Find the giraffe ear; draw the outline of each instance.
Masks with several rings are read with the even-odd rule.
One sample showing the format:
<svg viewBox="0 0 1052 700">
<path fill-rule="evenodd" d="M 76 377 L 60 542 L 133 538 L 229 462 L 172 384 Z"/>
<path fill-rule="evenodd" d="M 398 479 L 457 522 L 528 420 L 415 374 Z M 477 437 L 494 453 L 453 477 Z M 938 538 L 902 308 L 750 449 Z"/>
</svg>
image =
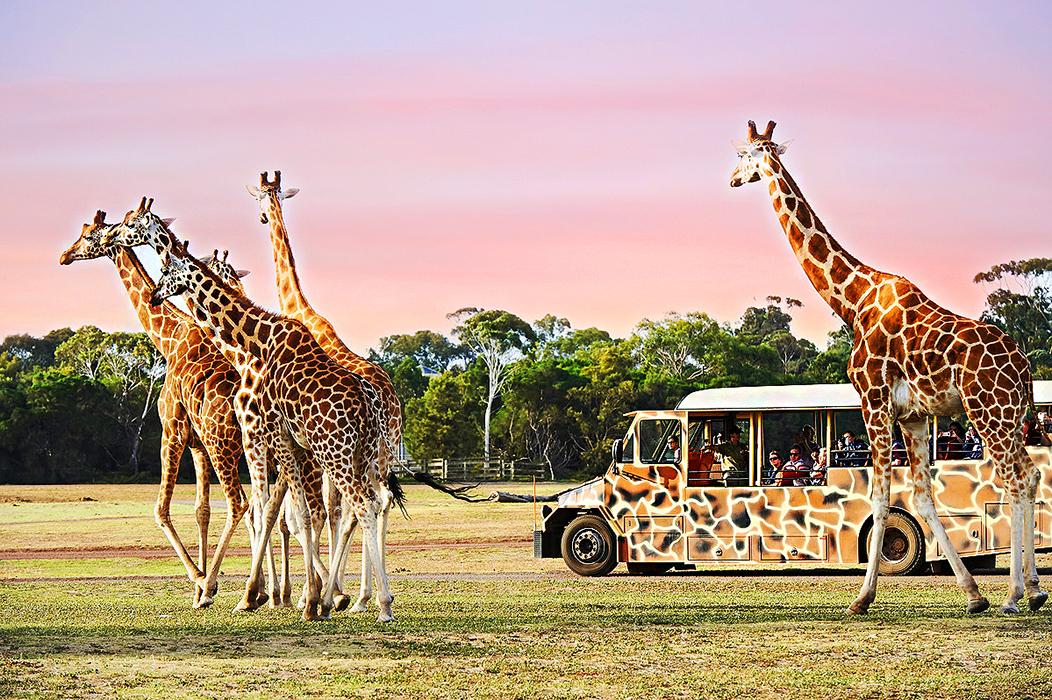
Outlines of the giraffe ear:
<svg viewBox="0 0 1052 700">
<path fill-rule="evenodd" d="M 262 199 L 262 193 L 259 188 L 253 185 L 246 185 L 247 189 L 252 196 L 257 199 Z"/>
<path fill-rule="evenodd" d="M 740 155 L 746 155 L 749 151 L 749 144 L 745 142 L 738 140 L 732 140 L 732 144 Z"/>
<path fill-rule="evenodd" d="M 289 188 L 283 192 L 283 198 L 286 199 L 292 197 L 299 192 L 299 188 Z"/>
<path fill-rule="evenodd" d="M 784 154 L 793 140 L 791 139 L 779 145 L 778 146 L 777 151 L 779 155 Z"/>
<path fill-rule="evenodd" d="M 250 270 L 235 270 L 235 272 L 236 276 L 240 279 L 245 277 L 249 275 L 250 274 Z"/>
<path fill-rule="evenodd" d="M 163 225 L 167 228 L 168 227 L 176 220 L 174 216 L 169 218 L 162 219 L 162 221 Z"/>
</svg>

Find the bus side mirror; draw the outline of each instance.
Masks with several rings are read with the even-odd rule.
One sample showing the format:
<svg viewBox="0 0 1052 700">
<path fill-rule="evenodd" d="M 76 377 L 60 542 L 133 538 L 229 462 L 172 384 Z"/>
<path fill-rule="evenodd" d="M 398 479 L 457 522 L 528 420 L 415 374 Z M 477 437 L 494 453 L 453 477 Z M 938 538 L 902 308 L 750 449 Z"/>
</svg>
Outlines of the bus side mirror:
<svg viewBox="0 0 1052 700">
<path fill-rule="evenodd" d="M 612 455 L 614 463 L 621 463 L 623 460 L 623 443 L 622 439 L 615 439 L 612 444 Z"/>
</svg>

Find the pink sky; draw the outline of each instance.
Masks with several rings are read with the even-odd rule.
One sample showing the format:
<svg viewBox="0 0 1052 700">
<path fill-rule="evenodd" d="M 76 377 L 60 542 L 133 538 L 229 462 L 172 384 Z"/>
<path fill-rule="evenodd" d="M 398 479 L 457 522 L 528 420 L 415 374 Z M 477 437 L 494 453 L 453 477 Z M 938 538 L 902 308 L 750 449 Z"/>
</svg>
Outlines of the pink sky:
<svg viewBox="0 0 1052 700">
<path fill-rule="evenodd" d="M 783 161 L 833 235 L 863 262 L 909 277 L 938 302 L 965 315 L 979 316 L 988 290 L 970 282 L 975 273 L 1008 260 L 1052 256 L 1047 210 L 1052 184 L 1048 114 L 1052 113 L 1052 9 L 1046 3 L 886 2 L 863 8 L 842 2 L 634 3 L 533 2 L 513 9 L 489 2 L 394 2 L 368 11 L 341 3 L 278 3 L 267 0 L 236 10 L 201 2 L 5 3 L 0 9 L 0 147 L 3 261 L 0 265 L 0 336 L 93 324 L 110 331 L 140 329 L 111 264 L 103 259 L 60 268 L 57 259 L 99 207 L 117 220 L 145 194 L 199 255 L 226 248 L 236 266 L 252 270 L 245 289 L 261 306 L 277 307 L 269 238 L 245 186 L 275 168 L 301 193 L 286 203 L 286 220 L 306 295 L 355 351 L 364 353 L 383 336 L 425 329 L 449 332 L 446 314 L 464 306 L 507 309 L 531 322 L 549 313 L 626 338 L 641 319 L 699 310 L 730 324 L 770 294 L 802 300 L 793 329 L 822 347 L 837 322 L 796 265 L 762 187 L 728 188 L 736 158 L 730 140 L 744 138 L 747 120 L 777 120 L 776 140 L 794 140 Z"/>
</svg>

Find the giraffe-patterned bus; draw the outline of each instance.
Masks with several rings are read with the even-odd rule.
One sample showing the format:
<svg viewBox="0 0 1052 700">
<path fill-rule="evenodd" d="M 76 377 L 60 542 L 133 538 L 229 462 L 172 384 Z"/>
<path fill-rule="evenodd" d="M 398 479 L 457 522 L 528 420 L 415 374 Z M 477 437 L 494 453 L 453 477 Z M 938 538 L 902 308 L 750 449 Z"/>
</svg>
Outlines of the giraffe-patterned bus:
<svg viewBox="0 0 1052 700">
<path fill-rule="evenodd" d="M 623 561 L 630 572 L 644 574 L 730 563 L 780 563 L 788 565 L 864 564 L 871 524 L 869 452 L 860 407 L 859 396 L 850 384 L 711 389 L 693 392 L 672 411 L 637 411 L 625 437 L 614 442 L 612 464 L 604 475 L 560 495 L 557 504 L 543 507 L 543 519 L 533 536 L 536 558 L 562 557 L 572 571 L 585 576 L 606 575 Z M 972 568 L 990 567 L 996 554 L 1010 551 L 1012 510 L 982 446 L 962 423 L 939 417 L 931 426 L 934 494 L 939 517 L 958 552 Z M 890 512 L 879 569 L 886 574 L 907 574 L 946 559 L 933 535 L 913 508 L 905 450 L 895 445 Z M 1035 515 L 1037 551 L 1052 551 L 1052 448 L 1041 445 L 1042 432 L 1031 428 L 1027 448 L 1041 474 Z M 1052 382 L 1034 382 L 1038 418 L 1052 403 Z M 796 451 L 801 462 L 788 469 L 769 458 L 776 453 L 786 461 Z M 843 442 L 849 433 L 856 438 L 850 445 Z"/>
</svg>

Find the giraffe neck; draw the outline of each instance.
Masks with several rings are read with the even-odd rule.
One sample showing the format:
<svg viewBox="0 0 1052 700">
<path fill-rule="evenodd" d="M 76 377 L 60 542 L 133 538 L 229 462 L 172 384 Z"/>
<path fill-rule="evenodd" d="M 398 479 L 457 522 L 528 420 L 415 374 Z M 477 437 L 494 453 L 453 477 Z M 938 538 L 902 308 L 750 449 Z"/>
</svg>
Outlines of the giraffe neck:
<svg viewBox="0 0 1052 700">
<path fill-rule="evenodd" d="M 269 224 L 274 260 L 279 301 L 283 314 L 293 318 L 301 319 L 313 311 L 302 291 L 298 277 L 296 266 L 283 218 L 282 208 L 277 193 L 272 193 L 267 196 L 268 209 L 267 213 Z"/>
<path fill-rule="evenodd" d="M 828 232 L 804 198 L 797 184 L 775 156 L 768 154 L 761 172 L 763 179 L 768 185 L 774 209 L 798 261 L 814 287 L 835 313 L 840 317 L 851 326 L 858 312 L 862 295 L 885 275 L 863 264 L 843 248 Z"/>
<path fill-rule="evenodd" d="M 274 336 L 279 321 L 275 316 L 256 307 L 244 298 L 232 293 L 216 275 L 195 259 L 190 285 L 186 293 L 187 302 L 194 316 L 205 330 L 207 336 L 219 349 L 227 360 L 241 372 L 253 371 L 261 363 L 266 363 L 271 349 L 270 341 Z"/>
<path fill-rule="evenodd" d="M 281 205 L 276 193 L 268 194 L 268 218 L 275 264 L 277 286 L 282 313 L 303 323 L 329 356 L 345 367 L 355 368 L 364 361 L 360 356 L 350 350 L 337 334 L 330 322 L 324 317 L 316 312 L 307 300 L 301 289 L 294 259 L 283 218 Z"/>
<path fill-rule="evenodd" d="M 170 362 L 181 340 L 182 330 L 186 324 L 193 324 L 192 318 L 167 301 L 156 307 L 152 306 L 149 301 L 150 294 L 155 285 L 132 250 L 118 246 L 111 257 L 116 267 L 138 317 L 144 329 L 157 349 Z"/>
</svg>

